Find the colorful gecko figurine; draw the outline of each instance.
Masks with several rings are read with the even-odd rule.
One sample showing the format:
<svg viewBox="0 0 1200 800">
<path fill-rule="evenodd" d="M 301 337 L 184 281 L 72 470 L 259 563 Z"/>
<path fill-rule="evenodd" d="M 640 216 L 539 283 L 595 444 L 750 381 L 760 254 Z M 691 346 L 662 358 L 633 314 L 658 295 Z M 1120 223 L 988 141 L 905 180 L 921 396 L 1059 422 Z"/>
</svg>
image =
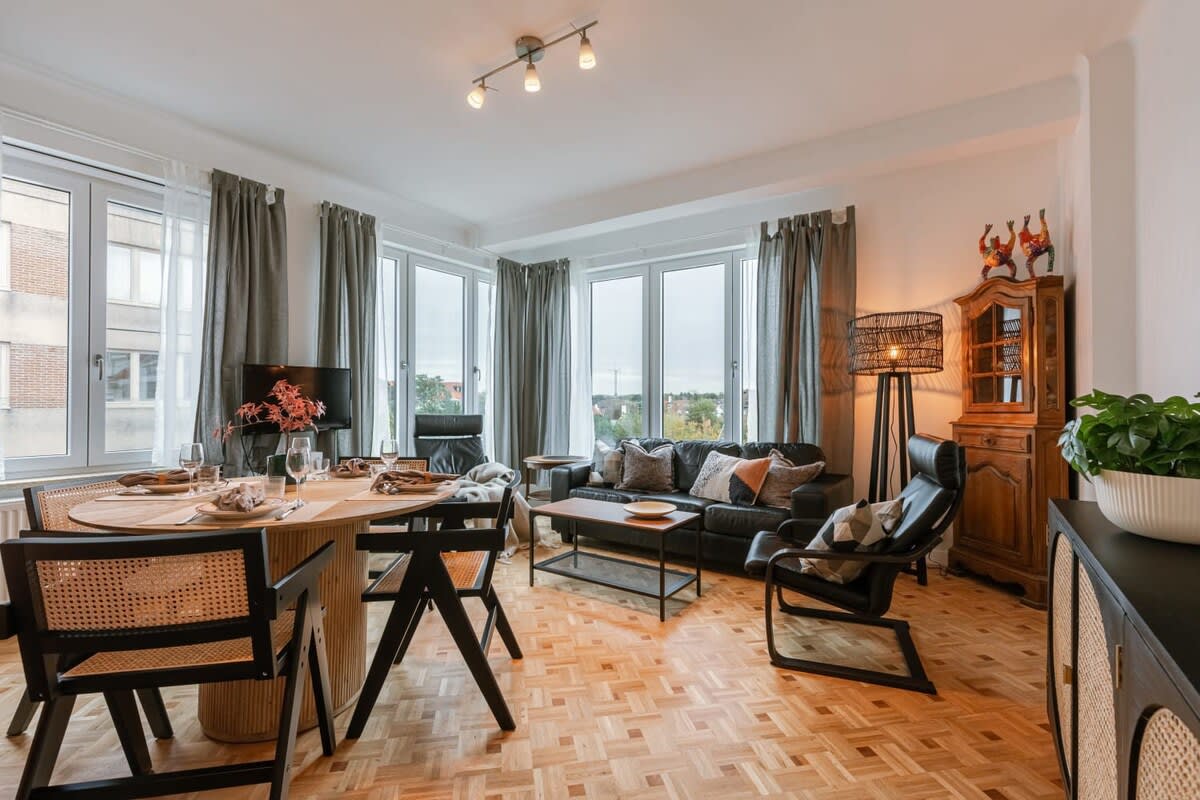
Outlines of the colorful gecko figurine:
<svg viewBox="0 0 1200 800">
<path fill-rule="evenodd" d="M 1035 276 L 1034 265 L 1037 259 L 1043 254 L 1048 254 L 1048 273 L 1053 273 L 1055 260 L 1055 249 L 1051 241 L 1048 227 L 1045 217 L 1045 208 L 1039 210 L 1039 219 L 1042 227 L 1038 234 L 1031 233 L 1029 229 L 1030 214 L 1024 216 L 1024 226 L 1019 236 L 1021 250 L 1026 255 L 1026 266 L 1031 278 Z"/>
<path fill-rule="evenodd" d="M 984 265 L 981 273 L 982 279 L 986 280 L 991 269 L 1002 266 L 1009 266 L 1011 277 L 1015 279 L 1017 271 L 1016 265 L 1012 258 L 1012 254 L 1017 241 L 1015 230 L 1015 220 L 1010 220 L 1006 222 L 1010 235 L 1007 244 L 1002 245 L 998 236 L 992 237 L 989 245 L 987 238 L 993 226 L 989 223 L 985 226 L 985 230 L 979 241 L 979 251 L 983 258 Z"/>
</svg>

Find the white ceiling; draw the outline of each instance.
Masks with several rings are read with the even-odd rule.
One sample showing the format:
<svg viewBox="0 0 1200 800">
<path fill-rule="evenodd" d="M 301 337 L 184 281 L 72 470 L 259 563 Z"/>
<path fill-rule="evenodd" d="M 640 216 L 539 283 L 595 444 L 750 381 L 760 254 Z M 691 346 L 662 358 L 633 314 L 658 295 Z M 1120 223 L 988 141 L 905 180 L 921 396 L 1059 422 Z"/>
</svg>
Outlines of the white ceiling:
<svg viewBox="0 0 1200 800">
<path fill-rule="evenodd" d="M 1130 28 L 1139 0 L 526 0 L 403 0 L 208 0 L 188 2 L 153 0 L 5 0 L 0 11 L 0 55 L 117 93 L 236 137 L 485 225 L 532 217 L 561 203 L 1018 87 L 1071 72 L 1076 55 L 1118 38 Z M 522 91 L 519 67 L 499 75 L 482 111 L 469 109 L 464 99 L 472 78 L 511 57 L 511 41 L 525 32 L 548 37 L 597 17 L 600 23 L 591 35 L 600 63 L 589 73 L 577 69 L 575 47 L 567 42 L 551 50 L 539 66 L 544 90 L 533 96 Z"/>
</svg>

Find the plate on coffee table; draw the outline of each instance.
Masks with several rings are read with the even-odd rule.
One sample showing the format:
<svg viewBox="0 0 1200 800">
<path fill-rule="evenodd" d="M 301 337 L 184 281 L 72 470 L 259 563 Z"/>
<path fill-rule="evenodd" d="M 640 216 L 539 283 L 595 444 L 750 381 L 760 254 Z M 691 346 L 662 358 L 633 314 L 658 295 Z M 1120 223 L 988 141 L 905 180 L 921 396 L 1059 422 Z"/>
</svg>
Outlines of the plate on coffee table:
<svg viewBox="0 0 1200 800">
<path fill-rule="evenodd" d="M 677 506 L 668 502 L 656 501 L 640 501 L 622 505 L 625 511 L 636 518 L 649 520 L 664 518 L 677 510 Z"/>
</svg>

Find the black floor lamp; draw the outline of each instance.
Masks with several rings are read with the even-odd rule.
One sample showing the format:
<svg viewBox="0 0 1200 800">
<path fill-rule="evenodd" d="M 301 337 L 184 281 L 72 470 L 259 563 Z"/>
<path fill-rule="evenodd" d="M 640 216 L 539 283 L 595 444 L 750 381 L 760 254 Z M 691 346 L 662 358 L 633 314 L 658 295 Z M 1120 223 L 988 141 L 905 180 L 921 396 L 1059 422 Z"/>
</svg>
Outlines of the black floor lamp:
<svg viewBox="0 0 1200 800">
<path fill-rule="evenodd" d="M 910 477 L 906 440 L 915 433 L 911 375 L 939 372 L 943 370 L 943 320 L 941 315 L 933 312 L 908 311 L 872 314 L 857 318 L 849 323 L 850 372 L 855 375 L 877 375 L 877 385 L 868 500 L 872 503 L 887 499 L 890 493 L 890 434 L 893 417 L 893 392 L 895 399 L 899 485 L 903 490 Z M 919 584 L 926 585 L 926 564 L 922 558 L 916 568 Z"/>
</svg>

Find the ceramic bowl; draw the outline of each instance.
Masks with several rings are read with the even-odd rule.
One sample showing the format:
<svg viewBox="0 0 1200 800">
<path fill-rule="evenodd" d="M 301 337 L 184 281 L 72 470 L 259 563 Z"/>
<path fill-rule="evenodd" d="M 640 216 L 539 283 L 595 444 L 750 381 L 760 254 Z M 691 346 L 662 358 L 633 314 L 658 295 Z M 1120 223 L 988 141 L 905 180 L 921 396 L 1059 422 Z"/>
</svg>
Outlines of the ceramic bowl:
<svg viewBox="0 0 1200 800">
<path fill-rule="evenodd" d="M 659 519 L 667 516 L 677 510 L 676 506 L 670 503 L 658 501 L 641 501 L 623 505 L 625 511 L 636 518 L 643 519 Z"/>
</svg>

